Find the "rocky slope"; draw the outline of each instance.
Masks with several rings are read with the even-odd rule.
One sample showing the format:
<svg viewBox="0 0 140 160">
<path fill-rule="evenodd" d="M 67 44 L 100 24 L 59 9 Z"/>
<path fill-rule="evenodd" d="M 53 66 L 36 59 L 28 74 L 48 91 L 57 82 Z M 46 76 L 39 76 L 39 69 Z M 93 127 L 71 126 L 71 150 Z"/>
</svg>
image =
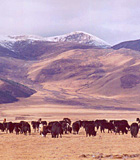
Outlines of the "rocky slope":
<svg viewBox="0 0 140 160">
<path fill-rule="evenodd" d="M 137 108 L 139 105 L 140 83 L 140 74 L 139 70 L 140 66 L 140 56 L 139 52 L 123 49 L 117 51 L 110 49 L 106 50 L 102 49 L 88 49 L 86 50 L 78 49 L 65 52 L 58 55 L 54 58 L 49 59 L 45 59 L 33 65 L 29 69 L 28 76 L 33 82 L 42 84 L 43 88 L 46 89 L 47 93 L 45 97 L 47 102 L 58 103 L 64 103 L 73 105 L 75 104 L 84 106 L 88 107 L 109 109 L 122 108 L 131 108 L 133 111 L 134 103 Z"/>
</svg>

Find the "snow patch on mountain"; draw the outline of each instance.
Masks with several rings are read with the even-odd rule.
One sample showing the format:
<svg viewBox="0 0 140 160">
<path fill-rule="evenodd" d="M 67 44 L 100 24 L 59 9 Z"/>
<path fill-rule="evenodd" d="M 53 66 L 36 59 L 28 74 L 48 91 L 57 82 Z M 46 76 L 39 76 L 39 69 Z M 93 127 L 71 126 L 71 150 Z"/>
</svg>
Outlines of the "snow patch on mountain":
<svg viewBox="0 0 140 160">
<path fill-rule="evenodd" d="M 41 36 L 27 35 L 10 35 L 6 36 L 0 36 L 0 45 L 12 51 L 14 51 L 13 47 L 16 42 L 27 41 L 29 44 L 34 42 L 35 41 L 47 41 L 46 38 L 40 37 Z"/>
<path fill-rule="evenodd" d="M 14 42 L 15 44 L 15 40 L 10 38 L 9 36 L 2 36 L 1 34 L 0 39 L 0 44 L 1 46 L 10 50 L 12 50 L 13 44 Z"/>
<path fill-rule="evenodd" d="M 106 48 L 110 47 L 110 44 L 109 44 L 101 39 L 95 36 L 85 32 L 81 31 L 75 31 L 77 32 L 72 32 L 68 34 L 58 36 L 50 37 L 47 38 L 48 41 L 59 42 L 73 42 L 83 44 L 96 46 L 104 48 Z"/>
<path fill-rule="evenodd" d="M 88 45 L 95 46 L 103 48 L 108 48 L 111 46 L 108 43 L 97 37 L 88 33 L 81 31 L 75 31 L 77 32 L 72 32 L 68 34 L 58 36 L 50 37 L 45 37 L 30 35 L 14 35 L 4 36 L 0 36 L 0 45 L 12 51 L 14 51 L 14 44 L 17 42 L 27 41 L 29 44 L 34 42 L 37 41 L 43 41 L 48 42 L 46 41 L 55 42 L 68 42 L 84 44 Z"/>
</svg>

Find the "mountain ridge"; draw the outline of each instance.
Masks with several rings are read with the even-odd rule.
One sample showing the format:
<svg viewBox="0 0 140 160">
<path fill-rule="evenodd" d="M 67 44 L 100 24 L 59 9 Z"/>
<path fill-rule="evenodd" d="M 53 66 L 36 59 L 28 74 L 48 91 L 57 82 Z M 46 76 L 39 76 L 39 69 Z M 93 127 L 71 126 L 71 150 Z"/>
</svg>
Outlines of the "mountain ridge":
<svg viewBox="0 0 140 160">
<path fill-rule="evenodd" d="M 49 41 L 62 42 L 73 42 L 78 43 L 91 45 L 96 46 L 103 48 L 108 48 L 111 46 L 108 43 L 97 37 L 91 34 L 81 31 L 74 31 L 76 32 L 72 32 L 67 34 L 57 36 L 49 37 L 48 38 Z"/>
<path fill-rule="evenodd" d="M 15 42 L 16 43 L 27 41 L 30 45 L 31 44 L 38 41 L 41 42 L 62 42 L 77 43 L 85 45 L 94 46 L 102 48 L 107 48 L 111 46 L 108 43 L 97 37 L 88 33 L 81 31 L 75 31 L 77 32 L 72 32 L 64 35 L 49 37 L 44 37 L 33 35 L 16 35 L 0 36 L 0 45 L 12 51 L 15 51 L 14 46 Z M 71 41 L 70 39 L 71 36 Z"/>
</svg>

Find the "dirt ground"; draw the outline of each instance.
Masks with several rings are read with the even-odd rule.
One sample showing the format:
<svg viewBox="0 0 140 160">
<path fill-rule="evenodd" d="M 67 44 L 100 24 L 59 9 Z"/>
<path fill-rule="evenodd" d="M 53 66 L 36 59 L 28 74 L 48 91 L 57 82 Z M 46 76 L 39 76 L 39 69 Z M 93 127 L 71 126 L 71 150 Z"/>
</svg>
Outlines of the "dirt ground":
<svg viewBox="0 0 140 160">
<path fill-rule="evenodd" d="M 97 136 L 93 137 L 86 137 L 85 132 L 81 127 L 79 135 L 69 134 L 65 134 L 60 138 L 53 139 L 49 133 L 45 138 L 39 135 L 39 133 L 35 133 L 32 131 L 31 135 L 26 136 L 21 134 L 17 136 L 15 133 L 9 134 L 0 132 L 0 159 L 3 160 L 65 160 L 92 160 L 96 159 L 101 160 L 120 159 L 124 160 L 128 159 L 133 160 L 140 160 L 140 132 L 137 138 L 131 138 L 130 132 L 126 135 L 116 135 L 113 133 L 100 133 L 100 131 L 97 132 Z M 0 110 L 0 122 L 2 122 L 4 117 L 9 121 L 18 122 L 21 120 L 25 120 L 29 122 L 33 120 L 38 120 L 38 118 L 42 118 L 42 120 L 46 120 L 47 122 L 55 120 L 61 120 L 65 117 L 69 117 L 72 121 L 79 120 L 89 120 L 102 119 L 104 118 L 108 120 L 115 119 L 127 119 L 130 124 L 135 121 L 137 117 L 140 117 L 140 112 L 134 111 L 111 111 L 97 110 L 81 108 L 77 106 L 63 106 L 48 104 L 28 103 L 28 101 L 24 102 L 21 101 L 14 104 L 1 105 Z"/>
</svg>

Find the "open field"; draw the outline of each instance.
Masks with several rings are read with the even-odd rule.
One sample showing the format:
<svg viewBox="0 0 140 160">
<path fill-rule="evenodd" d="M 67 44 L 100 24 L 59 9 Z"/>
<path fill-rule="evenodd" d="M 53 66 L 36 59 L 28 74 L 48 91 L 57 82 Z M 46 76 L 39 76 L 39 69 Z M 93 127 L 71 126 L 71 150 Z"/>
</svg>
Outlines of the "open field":
<svg viewBox="0 0 140 160">
<path fill-rule="evenodd" d="M 52 159 L 59 160 L 79 160 L 88 159 L 86 160 L 99 159 L 107 160 L 110 159 L 126 159 L 139 160 L 140 158 L 140 142 L 139 144 L 140 134 L 139 137 L 134 139 L 130 138 L 130 134 L 126 135 L 116 135 L 113 133 L 102 133 L 102 134 L 99 132 L 96 137 L 86 137 L 83 129 L 81 129 L 79 135 L 75 135 L 71 134 L 65 135 L 62 138 L 54 139 L 49 135 L 48 134 L 46 138 L 42 137 L 38 134 L 26 135 L 28 136 L 20 135 L 15 135 L 15 133 L 11 134 L 1 133 L 0 140 L 0 158 L 4 160 L 32 160 L 30 159 L 39 160 L 48 160 Z"/>
<path fill-rule="evenodd" d="M 139 144 L 140 137 L 140 133 L 137 138 L 131 138 L 130 133 L 126 135 L 116 135 L 113 133 L 102 133 L 101 134 L 99 130 L 96 137 L 86 137 L 85 132 L 83 128 L 81 128 L 79 135 L 68 134 L 63 136 L 62 138 L 52 139 L 50 133 L 45 138 L 39 135 L 39 133 L 33 133 L 33 131 L 31 135 L 16 135 L 15 133 L 9 134 L 4 133 L 0 131 L 0 159 L 5 160 L 48 160 L 52 159 L 57 160 L 82 160 L 86 159 L 88 160 L 101 159 L 105 160 L 112 159 L 125 159 L 140 160 L 140 142 Z M 105 118 L 109 120 L 112 119 L 127 119 L 130 124 L 135 121 L 136 118 L 139 117 L 140 113 L 139 111 L 107 111 L 101 110 L 87 109 L 77 106 L 73 106 L 46 104 L 43 101 L 38 103 L 37 97 L 36 100 L 27 99 L 26 102 L 22 99 L 18 102 L 11 104 L 6 104 L 1 105 L 0 112 L 0 121 L 2 122 L 3 118 L 7 118 L 7 121 L 12 121 L 17 122 L 21 120 L 25 120 L 29 121 L 36 120 L 39 118 L 41 118 L 46 121 L 61 120 L 65 117 L 69 117 L 72 121 L 79 120 L 88 120 L 101 119 Z"/>
</svg>

